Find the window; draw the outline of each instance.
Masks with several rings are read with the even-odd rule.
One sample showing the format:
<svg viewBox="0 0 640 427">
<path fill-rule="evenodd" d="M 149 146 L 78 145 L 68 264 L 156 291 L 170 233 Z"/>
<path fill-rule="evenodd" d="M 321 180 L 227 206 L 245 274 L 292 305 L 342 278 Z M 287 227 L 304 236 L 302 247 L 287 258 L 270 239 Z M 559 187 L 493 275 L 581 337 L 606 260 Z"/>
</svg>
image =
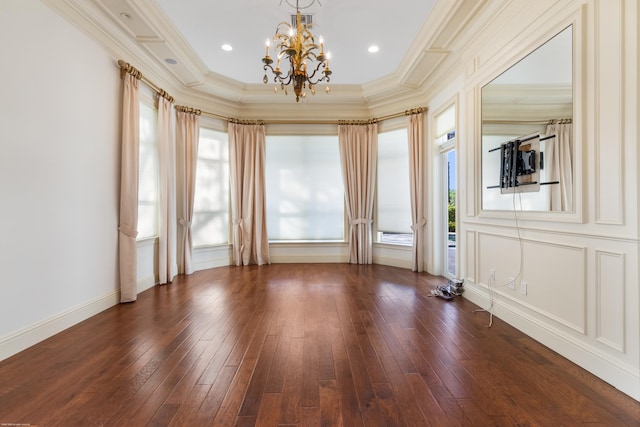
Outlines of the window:
<svg viewBox="0 0 640 427">
<path fill-rule="evenodd" d="M 137 239 L 140 240 L 156 237 L 158 233 L 158 193 L 159 177 L 158 154 L 157 131 L 157 109 L 145 101 L 140 101 L 139 142 L 139 169 L 138 210 Z"/>
<path fill-rule="evenodd" d="M 229 243 L 229 158 L 228 137 L 226 133 L 201 127 L 200 131 L 194 200 L 194 210 L 191 228 L 192 232 L 193 246 L 198 247 Z"/>
<path fill-rule="evenodd" d="M 344 190 L 341 170 L 337 135 L 331 136 L 266 136 L 266 183 L 267 227 L 270 240 L 288 241 L 297 240 L 321 240 L 344 241 Z"/>
<path fill-rule="evenodd" d="M 408 137 L 407 128 L 380 133 L 378 137 L 377 197 L 377 214 L 376 218 L 378 242 L 405 245 L 412 245 L 413 237 L 410 198 Z"/>
<path fill-rule="evenodd" d="M 448 108 L 436 117 L 436 144 L 441 145 L 445 144 L 449 141 L 455 138 L 455 122 L 456 118 L 455 109 L 455 104 Z"/>
</svg>

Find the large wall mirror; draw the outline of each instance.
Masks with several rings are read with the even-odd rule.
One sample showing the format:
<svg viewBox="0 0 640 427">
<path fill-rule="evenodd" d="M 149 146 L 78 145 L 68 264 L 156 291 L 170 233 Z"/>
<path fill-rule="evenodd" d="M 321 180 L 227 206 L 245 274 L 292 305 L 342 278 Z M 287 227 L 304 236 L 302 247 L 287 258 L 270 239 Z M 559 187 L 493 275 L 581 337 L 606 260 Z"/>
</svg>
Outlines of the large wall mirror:
<svg viewBox="0 0 640 427">
<path fill-rule="evenodd" d="M 573 136 L 573 28 L 569 26 L 483 87 L 481 93 L 482 139 L 482 210 L 556 211 L 569 212 L 574 211 L 574 164 L 575 158 Z"/>
</svg>

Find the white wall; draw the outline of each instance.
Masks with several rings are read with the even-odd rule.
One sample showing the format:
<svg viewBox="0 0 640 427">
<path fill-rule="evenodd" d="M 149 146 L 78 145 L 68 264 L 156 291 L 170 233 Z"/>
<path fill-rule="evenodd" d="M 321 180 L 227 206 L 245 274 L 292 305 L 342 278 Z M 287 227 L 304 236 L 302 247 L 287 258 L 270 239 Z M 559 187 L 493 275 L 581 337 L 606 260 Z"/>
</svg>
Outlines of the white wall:
<svg viewBox="0 0 640 427">
<path fill-rule="evenodd" d="M 37 0 L 1 0 L 0 5 L 0 53 L 3 63 L 0 69 L 0 201 L 0 261 L 2 276 L 0 283 L 0 360 L 108 307 L 117 302 L 116 256 L 117 252 L 117 214 L 118 100 L 120 96 L 119 71 L 105 51 Z"/>
<path fill-rule="evenodd" d="M 512 213 L 481 210 L 480 87 L 571 22 L 576 27 L 576 83 L 574 120 L 577 148 L 576 213 L 524 215 L 519 222 L 524 254 L 523 278 L 528 284 L 527 296 L 506 288 L 495 289 L 495 314 L 638 400 L 640 397 L 640 325 L 638 192 L 640 185 L 638 170 L 638 6 L 636 0 L 541 0 L 534 2 L 509 1 L 487 2 L 482 24 L 471 24 L 469 29 L 484 28 L 478 35 L 461 41 L 441 70 L 431 74 L 410 105 L 387 106 L 395 111 L 428 104 L 432 112 L 449 99 L 458 96 L 458 193 L 460 272 L 467 286 L 466 297 L 483 306 L 488 306 L 488 269 L 494 269 L 499 284 L 518 272 L 520 244 Z M 0 358 L 116 302 L 117 180 L 119 79 L 112 57 L 36 0 L 3 0 L 0 4 L 0 52 L 5 62 L 0 71 L 3 99 L 0 105 L 1 139 L 0 173 L 2 281 L 0 285 Z M 274 262 L 322 258 L 325 262 L 344 261 L 345 245 L 300 248 L 273 245 Z M 198 269 L 222 265 L 229 259 L 228 246 L 195 251 Z M 146 287 L 154 269 L 149 263 L 155 245 L 143 243 L 139 250 L 149 256 L 141 260 L 139 286 Z M 404 263 L 406 253 L 378 246 L 376 262 Z M 194 96 L 194 103 L 184 93 L 183 104 L 218 112 L 219 107 Z M 438 263 L 431 245 L 425 259 L 430 270 Z M 427 206 L 435 206 L 434 189 L 429 187 Z M 175 95 L 170 81 L 155 81 Z"/>
<path fill-rule="evenodd" d="M 460 202 L 460 237 L 462 274 L 467 285 L 466 297 L 484 307 L 489 305 L 488 283 L 490 270 L 495 269 L 496 285 L 503 285 L 517 275 L 522 261 L 522 280 L 527 283 L 527 294 L 508 287 L 494 288 L 495 314 L 640 401 L 640 300 L 638 266 L 638 116 L 638 5 L 636 0 L 564 1 L 542 0 L 534 2 L 513 2 L 496 11 L 490 25 L 469 47 L 459 72 L 466 77 L 464 92 L 464 130 L 459 136 L 463 144 L 460 157 L 460 183 L 468 190 Z M 575 56 L 574 131 L 576 151 L 576 211 L 572 213 L 523 213 L 516 223 L 513 212 L 482 211 L 481 182 L 480 88 L 518 58 L 569 24 L 573 24 L 575 32 Z M 524 259 L 520 259 L 521 243 Z"/>
</svg>

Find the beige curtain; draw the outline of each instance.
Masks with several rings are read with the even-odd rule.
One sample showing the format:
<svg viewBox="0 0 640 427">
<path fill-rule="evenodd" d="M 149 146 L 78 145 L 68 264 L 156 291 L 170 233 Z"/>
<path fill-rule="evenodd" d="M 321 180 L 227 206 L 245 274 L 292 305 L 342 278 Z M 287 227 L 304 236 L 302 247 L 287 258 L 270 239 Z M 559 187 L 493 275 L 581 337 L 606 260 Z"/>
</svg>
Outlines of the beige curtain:
<svg viewBox="0 0 640 427">
<path fill-rule="evenodd" d="M 409 164 L 411 209 L 413 237 L 412 270 L 416 272 L 422 272 L 424 261 L 424 227 L 426 223 L 426 219 L 424 213 L 424 176 L 425 172 L 424 157 L 424 150 L 425 138 L 423 113 L 409 115 L 408 122 Z"/>
<path fill-rule="evenodd" d="M 265 184 L 265 134 L 264 125 L 250 125 L 229 123 L 228 129 L 229 143 L 231 198 L 231 203 L 233 223 L 233 256 L 235 265 L 245 265 L 254 264 L 261 265 L 270 263 L 270 259 L 266 223 Z"/>
<path fill-rule="evenodd" d="M 179 274 L 191 274 L 194 270 L 192 264 L 192 253 L 193 247 L 192 243 L 191 224 L 193 216 L 197 158 L 199 135 L 199 125 L 200 111 L 182 107 L 176 107 L 176 157 L 177 187 L 176 191 L 177 203 L 178 233 L 178 248 L 177 261 Z"/>
<path fill-rule="evenodd" d="M 161 92 L 158 101 L 158 115 L 157 126 L 159 173 L 159 226 L 158 235 L 159 239 L 158 256 L 158 269 L 159 283 L 163 284 L 171 282 L 177 273 L 176 254 L 176 222 L 175 169 L 176 157 L 174 128 L 172 118 L 172 98 Z"/>
<path fill-rule="evenodd" d="M 559 184 L 553 184 L 549 185 L 550 199 L 550 209 L 553 211 L 573 211 L 573 148 L 572 127 L 572 123 L 566 123 L 561 120 L 549 124 L 546 129 L 546 136 L 555 135 L 555 138 L 551 138 L 545 141 L 545 149 L 546 153 L 545 164 L 545 168 L 547 168 L 547 181 L 559 181 Z"/>
<path fill-rule="evenodd" d="M 362 125 L 339 125 L 339 141 L 341 162 L 345 191 L 345 198 L 349 228 L 349 262 L 356 264 L 371 264 L 373 259 L 372 240 L 372 228 L 377 156 L 377 123 Z"/>
<path fill-rule="evenodd" d="M 122 127 L 121 158 L 120 198 L 119 217 L 119 265 L 120 287 L 120 302 L 126 302 L 136 301 L 137 296 L 137 245 L 136 241 L 137 231 L 138 208 L 139 126 L 139 80 L 141 76 L 134 68 L 133 73 L 129 72 L 123 73 L 124 82 Z"/>
</svg>

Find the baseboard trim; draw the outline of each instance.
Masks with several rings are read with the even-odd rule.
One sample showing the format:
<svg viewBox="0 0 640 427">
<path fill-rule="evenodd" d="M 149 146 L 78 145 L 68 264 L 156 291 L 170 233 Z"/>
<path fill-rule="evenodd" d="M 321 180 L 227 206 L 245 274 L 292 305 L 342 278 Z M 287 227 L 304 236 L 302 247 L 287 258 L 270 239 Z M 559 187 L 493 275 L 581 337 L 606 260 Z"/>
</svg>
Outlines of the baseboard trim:
<svg viewBox="0 0 640 427">
<path fill-rule="evenodd" d="M 340 255 L 302 255 L 298 256 L 294 255 L 275 255 L 271 254 L 270 257 L 270 262 L 273 264 L 302 263 L 345 263 L 349 260 Z"/>
<path fill-rule="evenodd" d="M 552 327 L 523 312 L 516 307 L 499 300 L 494 299 L 493 314 L 517 329 L 568 359 L 634 399 L 640 401 L 640 370 L 621 361 L 614 360 L 608 355 L 591 346 L 586 342 L 575 339 L 562 331 Z M 483 308 L 488 307 L 490 303 L 487 295 L 475 286 L 465 286 L 464 297 Z"/>
<path fill-rule="evenodd" d="M 388 266 L 401 268 L 406 269 L 412 269 L 412 264 L 411 260 L 399 259 L 397 258 L 387 257 L 373 256 L 373 264 L 383 265 Z"/>
<path fill-rule="evenodd" d="M 70 327 L 95 315 L 119 303 L 120 295 L 119 289 L 110 293 L 51 317 L 0 339 L 0 360 L 6 359 Z"/>
<path fill-rule="evenodd" d="M 155 277 L 150 276 L 141 280 L 138 280 L 136 286 L 137 294 L 139 294 L 155 286 L 156 285 L 156 281 Z"/>
</svg>

